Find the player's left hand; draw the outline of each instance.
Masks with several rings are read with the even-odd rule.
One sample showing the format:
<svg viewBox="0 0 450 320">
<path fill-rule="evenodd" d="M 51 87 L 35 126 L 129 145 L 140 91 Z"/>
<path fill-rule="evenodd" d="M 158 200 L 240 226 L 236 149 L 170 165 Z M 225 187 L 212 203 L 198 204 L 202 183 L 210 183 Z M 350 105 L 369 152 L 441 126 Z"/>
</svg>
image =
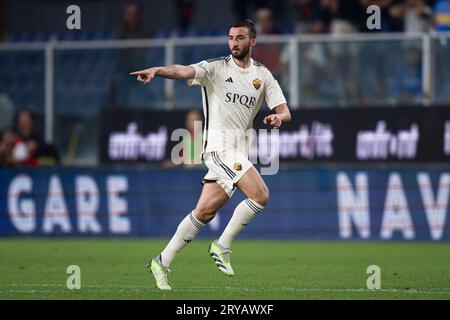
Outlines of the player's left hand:
<svg viewBox="0 0 450 320">
<path fill-rule="evenodd" d="M 271 115 L 266 116 L 263 121 L 265 125 L 266 124 L 271 124 L 274 129 L 278 129 L 281 126 L 282 122 L 282 121 L 279 115 L 275 114 L 271 114 Z"/>
</svg>

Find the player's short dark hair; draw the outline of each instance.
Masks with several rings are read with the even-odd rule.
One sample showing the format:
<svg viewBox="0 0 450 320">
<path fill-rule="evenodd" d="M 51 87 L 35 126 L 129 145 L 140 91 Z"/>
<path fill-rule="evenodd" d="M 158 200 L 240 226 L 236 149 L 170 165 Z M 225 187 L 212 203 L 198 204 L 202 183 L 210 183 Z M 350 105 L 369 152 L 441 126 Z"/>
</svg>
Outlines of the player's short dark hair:
<svg viewBox="0 0 450 320">
<path fill-rule="evenodd" d="M 255 26 L 253 21 L 249 19 L 247 19 L 245 20 L 239 21 L 231 25 L 230 28 L 233 28 L 244 27 L 248 29 L 250 38 L 256 38 L 256 31 Z"/>
</svg>

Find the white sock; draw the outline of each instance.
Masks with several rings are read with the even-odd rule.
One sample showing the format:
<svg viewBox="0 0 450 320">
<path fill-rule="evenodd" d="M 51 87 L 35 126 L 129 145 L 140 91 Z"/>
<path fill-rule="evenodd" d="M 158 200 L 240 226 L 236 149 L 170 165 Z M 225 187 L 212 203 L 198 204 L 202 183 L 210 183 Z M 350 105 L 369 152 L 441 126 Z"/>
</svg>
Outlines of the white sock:
<svg viewBox="0 0 450 320">
<path fill-rule="evenodd" d="M 252 221 L 255 216 L 261 212 L 264 207 L 252 200 L 248 198 L 243 201 L 238 205 L 234 211 L 233 215 L 225 229 L 222 234 L 218 240 L 218 243 L 223 247 L 229 249 L 232 242 L 241 230 Z"/>
<path fill-rule="evenodd" d="M 161 253 L 160 258 L 161 262 L 164 266 L 169 267 L 178 252 L 185 247 L 188 243 L 192 241 L 201 229 L 203 228 L 204 224 L 196 219 L 194 216 L 193 211 L 185 217 L 181 222 L 178 227 L 175 234 Z"/>
</svg>

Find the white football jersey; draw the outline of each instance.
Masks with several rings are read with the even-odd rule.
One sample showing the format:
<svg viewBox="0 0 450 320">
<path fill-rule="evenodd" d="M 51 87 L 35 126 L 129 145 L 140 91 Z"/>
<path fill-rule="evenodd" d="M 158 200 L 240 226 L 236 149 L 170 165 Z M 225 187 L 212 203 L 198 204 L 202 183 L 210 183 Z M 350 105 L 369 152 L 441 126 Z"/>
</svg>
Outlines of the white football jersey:
<svg viewBox="0 0 450 320">
<path fill-rule="evenodd" d="M 195 69 L 196 73 L 193 79 L 188 80 L 188 86 L 197 85 L 202 86 L 203 109 L 205 120 L 203 138 L 203 153 L 215 151 L 228 151 L 232 150 L 244 152 L 248 155 L 250 145 L 249 132 L 264 100 L 270 109 L 287 102 L 278 83 L 266 67 L 252 59 L 249 67 L 244 69 L 235 63 L 231 55 L 201 62 L 192 65 Z"/>
</svg>

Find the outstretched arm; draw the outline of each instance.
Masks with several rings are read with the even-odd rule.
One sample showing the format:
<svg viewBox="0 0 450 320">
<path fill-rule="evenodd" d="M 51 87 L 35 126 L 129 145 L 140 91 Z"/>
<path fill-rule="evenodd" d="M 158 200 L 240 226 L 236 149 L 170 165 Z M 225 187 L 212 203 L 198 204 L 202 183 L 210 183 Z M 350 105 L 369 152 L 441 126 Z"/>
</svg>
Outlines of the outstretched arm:
<svg viewBox="0 0 450 320">
<path fill-rule="evenodd" d="M 148 69 L 132 72 L 131 71 L 130 75 L 137 75 L 137 80 L 146 84 L 152 81 L 152 79 L 156 76 L 162 77 L 168 79 L 183 79 L 185 80 L 194 78 L 196 73 L 194 67 L 190 66 L 176 65 L 171 65 L 164 67 L 153 67 Z"/>
<path fill-rule="evenodd" d="M 282 124 L 282 123 L 291 121 L 291 114 L 288 108 L 287 104 L 283 103 L 275 107 L 273 110 L 275 110 L 275 113 L 270 115 L 266 116 L 263 121 L 266 124 L 271 124 L 275 129 L 279 128 Z"/>
</svg>

